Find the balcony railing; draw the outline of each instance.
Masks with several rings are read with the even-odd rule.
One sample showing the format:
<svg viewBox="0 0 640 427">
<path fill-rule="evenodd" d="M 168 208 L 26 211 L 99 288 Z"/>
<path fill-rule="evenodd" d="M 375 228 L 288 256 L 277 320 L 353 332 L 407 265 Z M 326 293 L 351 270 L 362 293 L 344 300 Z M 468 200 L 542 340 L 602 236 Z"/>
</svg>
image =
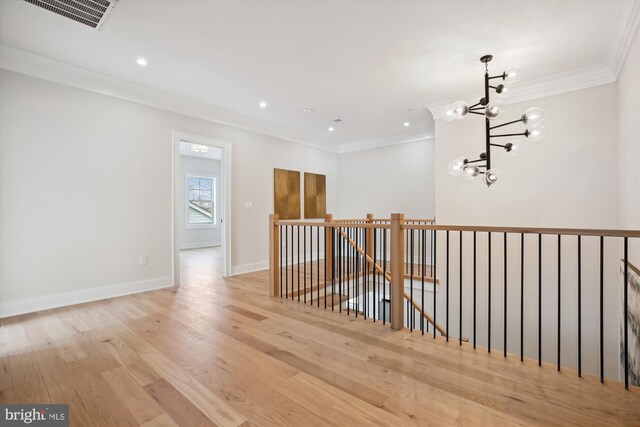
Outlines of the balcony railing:
<svg viewBox="0 0 640 427">
<path fill-rule="evenodd" d="M 640 300 L 640 282 L 631 279 L 640 275 L 629 261 L 640 257 L 640 230 L 626 230 L 460 226 L 436 225 L 433 219 L 404 219 L 403 214 L 393 214 L 390 219 L 377 219 L 370 215 L 363 219 L 334 220 L 330 214 L 321 222 L 281 221 L 273 214 L 270 220 L 270 295 L 388 325 L 393 329 L 404 329 L 488 351 L 500 350 L 505 357 L 513 355 L 521 360 L 536 359 L 540 366 L 553 363 L 556 369 L 568 368 L 599 376 L 600 381 L 616 377 L 616 367 L 620 368 L 625 386 L 638 383 L 637 371 L 640 364 L 639 320 Z"/>
</svg>

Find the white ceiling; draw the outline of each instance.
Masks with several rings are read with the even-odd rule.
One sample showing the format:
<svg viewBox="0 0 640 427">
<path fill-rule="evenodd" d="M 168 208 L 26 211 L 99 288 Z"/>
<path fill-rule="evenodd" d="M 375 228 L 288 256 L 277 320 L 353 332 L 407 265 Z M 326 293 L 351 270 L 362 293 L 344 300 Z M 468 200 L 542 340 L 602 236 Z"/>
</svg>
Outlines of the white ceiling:
<svg viewBox="0 0 640 427">
<path fill-rule="evenodd" d="M 341 1 L 326 2 L 288 1 L 149 1 L 121 0 L 103 30 L 99 32 L 20 0 L 4 0 L 0 2 L 0 40 L 2 44 L 186 99 L 227 112 L 242 121 L 253 121 L 281 129 L 290 137 L 333 149 L 339 146 L 366 146 L 367 142 L 410 140 L 433 133 L 433 120 L 424 106 L 474 94 L 481 89 L 483 66 L 477 59 L 487 52 L 495 55 L 491 68 L 498 71 L 511 64 L 520 64 L 527 80 L 535 81 L 552 76 L 566 76 L 596 67 L 614 68 L 619 43 L 630 22 L 637 22 L 637 2 L 621 0 L 589 1 Z M 333 133 L 326 131 L 336 117 L 344 120 Z M 147 58 L 150 66 L 141 69 L 134 61 L 140 56 Z M 304 106 L 316 109 L 311 113 L 302 113 Z M 260 109 L 258 103 L 266 100 L 268 108 Z"/>
</svg>

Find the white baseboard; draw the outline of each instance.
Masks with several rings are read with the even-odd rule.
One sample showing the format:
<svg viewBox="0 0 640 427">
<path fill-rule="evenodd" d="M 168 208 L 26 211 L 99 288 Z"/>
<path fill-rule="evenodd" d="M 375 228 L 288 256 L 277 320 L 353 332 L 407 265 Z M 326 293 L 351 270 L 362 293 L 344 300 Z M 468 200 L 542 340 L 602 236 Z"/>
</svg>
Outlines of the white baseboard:
<svg viewBox="0 0 640 427">
<path fill-rule="evenodd" d="M 253 272 L 258 271 L 265 270 L 269 268 L 269 261 L 263 261 L 261 262 L 232 266 L 231 276 Z"/>
<path fill-rule="evenodd" d="M 222 243 L 218 242 L 203 242 L 201 243 L 187 243 L 183 244 L 181 243 L 179 247 L 181 251 L 182 250 L 189 249 L 194 249 L 212 247 L 220 247 Z"/>
<path fill-rule="evenodd" d="M 0 318 L 5 318 L 50 309 L 89 302 L 148 291 L 166 288 L 173 286 L 173 280 L 171 276 L 164 277 L 134 282 L 124 283 L 114 285 L 43 296 L 13 301 L 0 302 Z"/>
<path fill-rule="evenodd" d="M 263 261 L 261 262 L 232 266 L 231 276 L 269 269 L 269 261 Z M 298 257 L 291 257 L 284 260 L 283 258 L 283 263 L 292 264 L 298 264 Z M 312 255 L 308 252 L 306 260 L 308 263 L 312 261 Z M 313 256 L 313 262 L 316 262 L 318 259 L 314 253 Z M 319 259 L 324 259 L 324 255 L 322 252 Z M 303 257 L 300 257 L 300 262 L 302 263 L 304 259 Z"/>
</svg>

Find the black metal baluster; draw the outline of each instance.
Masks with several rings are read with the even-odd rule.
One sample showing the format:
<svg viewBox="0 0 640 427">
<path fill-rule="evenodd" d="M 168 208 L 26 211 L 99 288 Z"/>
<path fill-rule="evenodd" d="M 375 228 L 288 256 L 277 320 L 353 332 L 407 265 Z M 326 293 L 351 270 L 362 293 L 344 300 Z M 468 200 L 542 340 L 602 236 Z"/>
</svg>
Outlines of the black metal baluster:
<svg viewBox="0 0 640 427">
<path fill-rule="evenodd" d="M 278 224 L 279 232 L 279 241 L 280 245 L 279 249 L 279 267 L 280 265 L 279 274 L 280 290 L 279 295 L 282 299 L 283 283 L 283 251 L 282 251 L 284 243 L 283 241 L 283 237 L 282 226 Z"/>
<path fill-rule="evenodd" d="M 354 290 L 355 304 L 356 309 L 355 312 L 356 319 L 358 316 L 358 312 L 360 311 L 359 294 L 359 287 L 360 283 L 359 276 L 360 271 L 359 270 L 360 265 L 359 260 L 359 252 L 357 251 L 357 247 L 361 246 L 359 238 L 360 229 L 356 227 L 354 230 L 354 234 L 356 246 L 353 250 L 354 258 L 355 286 Z"/>
<path fill-rule="evenodd" d="M 314 274 L 313 251 L 313 232 L 314 226 L 309 226 L 309 230 L 310 250 L 309 254 L 310 256 L 310 286 L 309 290 L 310 298 L 310 305 L 313 306 L 313 278 Z M 320 286 L 319 281 L 319 275 L 317 278 L 317 285 L 318 291 Z M 318 246 L 320 241 L 317 241 Z M 317 263 L 318 259 L 316 262 Z"/>
<path fill-rule="evenodd" d="M 299 303 L 300 301 L 300 226 L 296 226 L 297 230 L 297 242 L 296 240 L 297 248 L 297 299 Z"/>
<path fill-rule="evenodd" d="M 507 322 L 508 312 L 507 308 L 508 304 L 507 285 L 507 264 L 508 266 L 507 257 L 507 234 L 505 231 L 504 235 L 504 252 L 503 256 L 504 270 L 504 275 L 503 279 L 504 283 L 504 306 L 503 310 L 504 314 L 503 324 L 504 322 L 503 330 L 504 338 L 503 336 L 504 348 L 504 357 L 507 357 Z"/>
<path fill-rule="evenodd" d="M 408 230 L 404 230 L 403 233 L 405 233 L 405 243 L 404 262 L 404 272 L 406 275 L 408 271 L 408 267 L 407 258 L 409 254 L 409 240 L 408 236 L 409 232 Z M 407 225 L 410 222 L 406 222 Z"/>
<path fill-rule="evenodd" d="M 334 312 L 334 305 L 335 283 L 335 265 L 336 259 L 334 255 L 335 253 L 335 246 L 337 239 L 335 235 L 335 228 L 331 227 L 332 241 L 332 245 L 330 254 L 331 256 L 331 297 L 332 301 L 331 308 Z M 324 304 L 324 308 L 326 309 L 327 300 L 326 295 L 326 285 L 324 293 L 325 297 Z M 325 248 L 326 246 L 326 228 L 325 230 Z M 325 261 L 325 271 L 326 269 L 326 259 Z"/>
<path fill-rule="evenodd" d="M 629 372 L 628 349 L 628 288 L 628 237 L 624 237 L 624 355 L 625 389 L 629 390 Z"/>
<path fill-rule="evenodd" d="M 449 229 L 446 232 L 446 312 L 445 316 L 446 316 L 445 320 L 446 326 L 446 341 L 449 342 L 449 282 L 450 260 L 449 241 Z"/>
<path fill-rule="evenodd" d="M 387 324 L 386 323 L 386 305 L 387 295 L 386 291 L 387 283 L 386 275 L 387 265 L 387 228 L 382 229 L 383 240 L 382 245 L 383 269 L 382 281 L 383 285 L 383 325 Z M 391 301 L 391 295 L 389 295 L 389 301 Z"/>
<path fill-rule="evenodd" d="M 491 353 L 491 245 L 491 232 L 488 232 L 488 342 L 487 340 L 488 348 L 488 352 Z"/>
<path fill-rule="evenodd" d="M 421 248 L 422 254 L 421 258 L 422 270 L 422 286 L 421 301 L 421 305 L 423 312 L 425 311 L 424 296 L 425 275 L 426 271 L 426 230 L 422 230 L 422 243 Z M 424 314 L 420 316 L 421 326 L 421 333 L 423 336 L 425 331 L 424 328 Z"/>
<path fill-rule="evenodd" d="M 477 252 L 477 244 L 476 246 L 477 241 L 476 230 L 473 233 L 473 348 L 476 349 L 476 311 L 477 303 L 476 297 L 477 287 L 477 260 L 476 256 Z"/>
<path fill-rule="evenodd" d="M 320 308 L 320 226 L 316 226 L 316 276 L 318 279 L 318 288 L 316 301 L 316 305 Z M 324 284 L 325 294 L 327 291 L 327 261 L 325 258 L 324 263 Z M 326 257 L 327 251 L 327 233 L 324 233 L 324 252 Z M 313 299 L 313 289 L 311 292 L 311 296 Z M 311 246 L 311 250 L 313 251 L 313 246 Z M 313 228 L 311 232 L 313 233 Z M 313 304 L 313 301 L 310 303 Z"/>
<path fill-rule="evenodd" d="M 581 377 L 582 370 L 581 355 L 581 293 L 582 279 L 581 270 L 582 266 L 581 259 L 581 235 L 578 235 L 578 376 Z"/>
<path fill-rule="evenodd" d="M 521 233 L 521 243 L 520 247 L 521 251 L 521 263 L 520 280 L 521 284 L 520 307 L 520 311 L 521 315 L 520 322 L 520 330 L 521 336 L 520 345 L 521 361 L 523 361 L 523 353 L 524 343 L 523 339 L 524 331 L 524 261 L 524 233 Z"/>
<path fill-rule="evenodd" d="M 337 242 L 339 261 L 339 281 L 338 285 L 339 289 L 339 312 L 342 313 L 342 297 L 343 275 L 343 263 L 342 238 L 341 229 L 339 226 L 337 233 Z"/>
<path fill-rule="evenodd" d="M 363 232 L 363 245 L 364 253 L 362 257 L 363 263 L 363 279 L 364 283 L 363 296 L 363 314 L 365 321 L 367 318 L 367 311 L 369 307 L 368 302 L 368 269 L 367 252 L 368 245 L 367 247 L 368 242 L 367 241 L 368 229 L 364 227 Z"/>
<path fill-rule="evenodd" d="M 558 235 L 558 323 L 557 346 L 557 370 L 560 371 L 561 357 L 561 235 Z"/>
<path fill-rule="evenodd" d="M 317 301 L 317 307 L 321 306 L 320 305 L 320 231 L 321 227 L 319 225 L 317 228 L 317 274 L 318 278 Z M 325 310 L 326 308 L 326 298 L 327 276 L 327 261 L 328 260 L 324 259 L 323 265 L 324 273 L 324 280 L 323 284 L 324 292 L 324 298 Z M 327 235 L 326 230 L 327 229 L 323 228 L 324 239 L 324 243 L 323 247 L 325 252 L 325 257 L 326 259 L 327 249 Z"/>
<path fill-rule="evenodd" d="M 463 280 L 462 276 L 463 262 L 463 233 L 460 229 L 459 236 L 459 252 L 460 250 L 459 257 L 459 290 L 459 345 L 462 345 L 462 319 L 463 313 L 462 315 L 463 307 Z"/>
<path fill-rule="evenodd" d="M 378 284 L 377 275 L 376 265 L 377 259 L 376 260 L 377 254 L 377 238 L 378 230 L 375 228 L 373 228 L 373 255 L 372 253 L 373 259 L 372 269 L 373 277 L 372 276 L 373 284 L 373 316 L 373 322 L 376 323 L 376 309 L 379 303 L 376 298 L 376 293 Z M 379 316 L 379 309 L 378 314 Z M 379 291 L 378 294 L 379 297 Z"/>
<path fill-rule="evenodd" d="M 352 272 L 351 267 L 351 258 L 352 254 L 351 247 L 347 238 L 345 238 L 346 249 L 347 261 L 346 259 L 347 265 L 347 301 L 346 306 L 347 310 L 347 314 L 350 315 L 350 303 L 351 293 L 350 289 L 352 276 L 351 275 Z M 347 233 L 348 238 L 351 238 L 353 230 L 348 228 Z"/>
<path fill-rule="evenodd" d="M 433 279 L 434 289 L 435 291 L 435 279 L 433 271 L 434 259 L 434 246 L 435 248 L 434 236 L 435 230 L 430 230 L 430 251 L 431 265 L 430 263 L 431 269 L 431 274 Z"/>
<path fill-rule="evenodd" d="M 541 366 L 542 356 L 542 291 L 542 235 L 538 233 L 538 365 Z"/>
<path fill-rule="evenodd" d="M 604 271 L 603 267 L 604 263 L 604 254 L 603 250 L 604 246 L 604 237 L 600 235 L 600 247 L 599 256 L 600 266 L 599 273 L 600 302 L 599 300 L 600 317 L 599 334 L 600 338 L 599 342 L 600 352 L 600 379 L 601 383 L 604 383 L 604 356 L 603 333 L 604 330 L 603 325 L 603 308 L 604 286 Z"/>
<path fill-rule="evenodd" d="M 288 297 L 288 280 L 289 276 L 288 271 L 289 265 L 288 260 L 289 262 L 288 247 L 289 249 L 288 226 L 286 225 L 281 225 L 284 229 L 284 243 L 285 247 L 284 270 L 284 285 L 285 283 L 284 292 L 284 298 L 287 299 Z"/>
<path fill-rule="evenodd" d="M 414 261 L 414 231 L 412 228 L 410 231 L 410 243 L 411 247 L 410 254 L 410 293 L 411 305 L 413 308 L 413 283 Z M 412 317 L 409 325 L 411 333 L 413 331 L 415 316 Z M 410 312 L 413 313 L 413 311 Z"/>
<path fill-rule="evenodd" d="M 432 267 L 433 275 L 433 324 L 434 322 L 433 329 L 433 338 L 436 339 L 437 327 L 436 329 L 437 321 L 437 300 L 436 296 L 437 266 L 437 230 L 434 229 L 433 238 L 433 259 L 434 259 Z"/>
<path fill-rule="evenodd" d="M 306 290 L 307 280 L 307 273 L 306 252 L 306 241 L 307 231 L 306 233 L 307 226 L 303 226 L 303 272 L 304 288 L 303 286 L 304 292 L 304 304 L 306 304 L 307 294 Z"/>
</svg>

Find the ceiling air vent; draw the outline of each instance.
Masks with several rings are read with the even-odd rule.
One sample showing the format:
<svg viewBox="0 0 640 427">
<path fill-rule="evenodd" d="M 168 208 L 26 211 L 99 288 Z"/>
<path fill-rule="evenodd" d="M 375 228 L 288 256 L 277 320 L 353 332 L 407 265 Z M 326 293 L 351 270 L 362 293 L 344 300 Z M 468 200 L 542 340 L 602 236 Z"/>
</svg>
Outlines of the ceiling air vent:
<svg viewBox="0 0 640 427">
<path fill-rule="evenodd" d="M 118 0 L 24 0 L 27 2 L 90 27 L 101 30 L 118 2 Z"/>
</svg>

